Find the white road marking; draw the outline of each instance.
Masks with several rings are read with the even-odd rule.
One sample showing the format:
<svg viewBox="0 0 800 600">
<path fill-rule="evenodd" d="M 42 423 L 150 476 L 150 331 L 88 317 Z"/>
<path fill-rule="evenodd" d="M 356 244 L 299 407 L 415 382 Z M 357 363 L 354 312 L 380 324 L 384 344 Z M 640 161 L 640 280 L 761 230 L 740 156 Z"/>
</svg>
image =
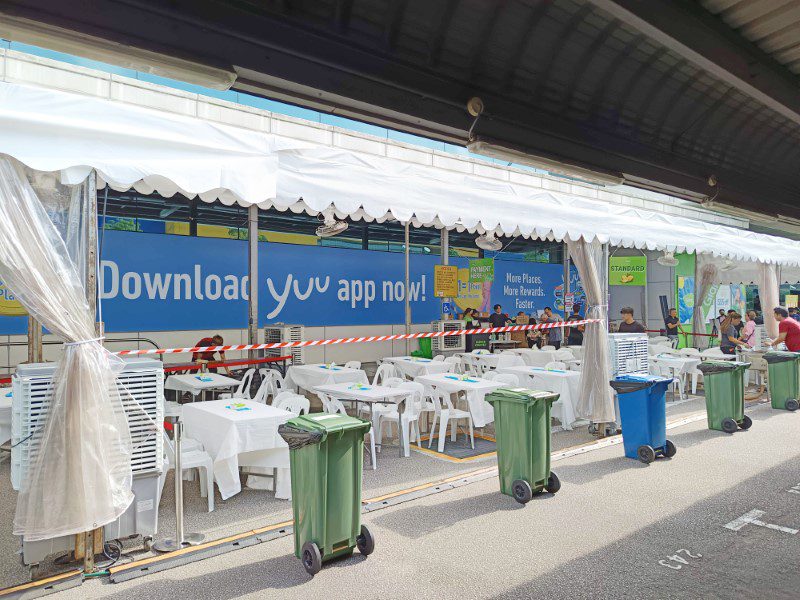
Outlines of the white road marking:
<svg viewBox="0 0 800 600">
<path fill-rule="evenodd" d="M 798 485 L 792 486 L 789 490 L 788 488 L 787 492 L 796 494 L 800 494 L 800 484 L 796 484 Z"/>
<path fill-rule="evenodd" d="M 772 524 L 759 520 L 759 517 L 765 514 L 764 511 L 756 510 L 755 509 L 730 522 L 723 526 L 734 531 L 739 531 L 746 525 L 750 524 L 794 535 L 798 533 L 797 529 Z"/>
</svg>

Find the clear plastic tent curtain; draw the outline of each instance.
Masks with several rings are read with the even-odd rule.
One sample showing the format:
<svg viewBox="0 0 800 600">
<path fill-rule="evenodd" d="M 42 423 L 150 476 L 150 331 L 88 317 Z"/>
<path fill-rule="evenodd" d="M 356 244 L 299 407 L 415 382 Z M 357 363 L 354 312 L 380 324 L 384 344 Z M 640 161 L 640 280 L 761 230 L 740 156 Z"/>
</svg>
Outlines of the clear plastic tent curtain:
<svg viewBox="0 0 800 600">
<path fill-rule="evenodd" d="M 719 268 L 712 258 L 701 254 L 696 257 L 695 276 L 695 292 L 693 314 L 693 332 L 702 334 L 706 334 L 706 323 L 703 318 L 703 306 L 710 297 L 719 276 Z M 708 346 L 710 338 L 695 336 L 695 346 L 699 348 Z"/>
<path fill-rule="evenodd" d="M 586 324 L 584 336 L 584 358 L 582 370 L 580 400 L 576 408 L 577 416 L 589 419 L 595 423 L 609 423 L 615 421 L 615 414 L 613 400 L 608 382 L 610 370 L 609 345 L 607 327 L 608 308 L 603 280 L 604 256 L 602 244 L 596 241 L 590 243 L 582 239 L 578 241 L 567 240 L 569 253 L 578 271 L 586 296 L 588 305 L 585 318 L 594 319 L 601 319 L 601 322 Z"/>
<path fill-rule="evenodd" d="M 771 264 L 759 263 L 759 276 L 758 283 L 759 295 L 764 323 L 768 338 L 775 339 L 778 335 L 778 324 L 774 317 L 773 309 L 779 305 L 779 283 L 776 264 Z"/>
<path fill-rule="evenodd" d="M 108 353 L 95 337 L 95 317 L 87 303 L 80 256 L 85 255 L 86 241 L 80 231 L 85 220 L 85 186 L 77 186 L 61 206 L 39 198 L 19 164 L 0 156 L 0 277 L 31 315 L 66 343 L 52 385 L 52 395 L 48 415 L 26 443 L 37 442 L 41 450 L 31 458 L 18 498 L 13 531 L 31 541 L 88 531 L 113 521 L 125 511 L 133 500 L 131 489 L 131 437 L 115 379 L 124 363 Z"/>
</svg>

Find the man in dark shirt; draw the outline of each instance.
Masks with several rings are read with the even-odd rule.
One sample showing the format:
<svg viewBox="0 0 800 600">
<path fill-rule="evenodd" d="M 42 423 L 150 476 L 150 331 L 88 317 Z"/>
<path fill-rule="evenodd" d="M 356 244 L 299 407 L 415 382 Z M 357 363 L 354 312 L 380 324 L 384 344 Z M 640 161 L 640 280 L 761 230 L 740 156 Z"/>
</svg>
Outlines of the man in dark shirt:
<svg viewBox="0 0 800 600">
<path fill-rule="evenodd" d="M 567 340 L 568 345 L 582 345 L 585 327 L 586 326 L 581 325 L 570 327 Z M 580 313 L 581 306 L 578 304 L 573 305 L 572 314 L 567 318 L 567 322 L 574 321 L 580 321 L 584 319 Z"/>
<path fill-rule="evenodd" d="M 618 328 L 618 333 L 646 333 L 645 327 L 639 322 L 634 320 L 634 311 L 632 307 L 625 307 L 621 309 L 620 313 L 622 317 L 622 321 Z"/>
<path fill-rule="evenodd" d="M 510 319 L 508 315 L 502 312 L 502 308 L 500 304 L 496 304 L 494 307 L 494 311 L 489 317 L 489 321 L 492 327 L 503 327 L 510 323 Z"/>
<path fill-rule="evenodd" d="M 224 344 L 224 341 L 221 335 L 217 334 L 211 338 L 206 337 L 198 341 L 195 347 L 203 347 L 220 346 Z M 214 361 L 214 359 L 216 352 L 198 352 L 192 354 L 192 362 L 203 364 L 207 364 Z M 220 360 L 225 361 L 225 356 L 224 352 L 219 352 Z M 230 371 L 228 367 L 224 367 L 227 374 L 230 375 Z M 211 370 L 216 371 L 216 369 Z"/>
<path fill-rule="evenodd" d="M 682 332 L 677 314 L 677 310 L 674 308 L 670 308 L 665 322 L 666 336 L 673 341 L 678 341 L 678 334 Z"/>
</svg>

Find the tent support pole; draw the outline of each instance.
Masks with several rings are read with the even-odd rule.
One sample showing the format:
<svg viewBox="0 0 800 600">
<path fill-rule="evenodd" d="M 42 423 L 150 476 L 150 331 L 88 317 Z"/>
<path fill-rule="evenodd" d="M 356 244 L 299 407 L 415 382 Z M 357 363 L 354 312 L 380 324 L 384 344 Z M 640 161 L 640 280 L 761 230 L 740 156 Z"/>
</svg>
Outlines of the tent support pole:
<svg viewBox="0 0 800 600">
<path fill-rule="evenodd" d="M 43 362 L 42 337 L 42 329 L 41 325 L 37 320 L 30 316 L 29 315 L 28 320 L 27 341 L 28 339 L 28 363 L 36 363 Z"/>
<path fill-rule="evenodd" d="M 248 311 L 248 344 L 258 344 L 258 205 L 252 205 L 248 207 L 248 264 L 249 288 Z M 249 351 L 250 358 L 256 358 L 258 351 Z"/>
<path fill-rule="evenodd" d="M 405 334 L 409 334 L 411 327 L 410 287 L 410 222 L 406 222 L 404 232 L 405 266 L 405 291 L 404 295 L 405 307 Z M 410 339 L 405 339 L 405 354 L 410 355 Z"/>
<path fill-rule="evenodd" d="M 449 265 L 449 231 L 443 227 L 440 233 L 440 244 L 441 264 L 445 266 Z M 449 318 L 457 318 L 457 315 L 448 315 L 441 311 L 441 317 L 443 320 Z M 442 298 L 440 308 L 445 302 L 449 303 L 453 300 L 450 298 Z"/>
<path fill-rule="evenodd" d="M 563 287 L 562 285 L 564 313 L 563 317 L 565 321 L 570 316 L 572 305 L 568 307 L 567 300 L 570 293 L 570 259 L 568 246 L 565 241 L 562 245 L 563 259 Z M 570 328 L 562 328 L 562 345 L 566 345 L 569 329 Z"/>
</svg>

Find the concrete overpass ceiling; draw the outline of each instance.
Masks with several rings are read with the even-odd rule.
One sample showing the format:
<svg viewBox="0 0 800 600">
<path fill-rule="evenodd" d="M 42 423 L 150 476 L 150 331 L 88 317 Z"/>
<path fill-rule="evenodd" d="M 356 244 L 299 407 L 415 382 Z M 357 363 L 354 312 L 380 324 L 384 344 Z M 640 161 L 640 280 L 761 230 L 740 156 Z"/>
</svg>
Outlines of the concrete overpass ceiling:
<svg viewBox="0 0 800 600">
<path fill-rule="evenodd" d="M 67 4 L 39 0 L 5 0 L 0 11 L 84 35 L 233 70 L 238 74 L 232 87 L 440 139 L 464 144 L 472 127 L 475 137 L 625 178 L 634 185 L 685 191 L 688 198 L 710 197 L 715 201 L 769 214 L 800 218 L 800 0 L 509 0 L 169 0 L 75 0 Z M 482 98 L 486 111 L 475 124 L 464 106 L 473 95 Z"/>
</svg>

